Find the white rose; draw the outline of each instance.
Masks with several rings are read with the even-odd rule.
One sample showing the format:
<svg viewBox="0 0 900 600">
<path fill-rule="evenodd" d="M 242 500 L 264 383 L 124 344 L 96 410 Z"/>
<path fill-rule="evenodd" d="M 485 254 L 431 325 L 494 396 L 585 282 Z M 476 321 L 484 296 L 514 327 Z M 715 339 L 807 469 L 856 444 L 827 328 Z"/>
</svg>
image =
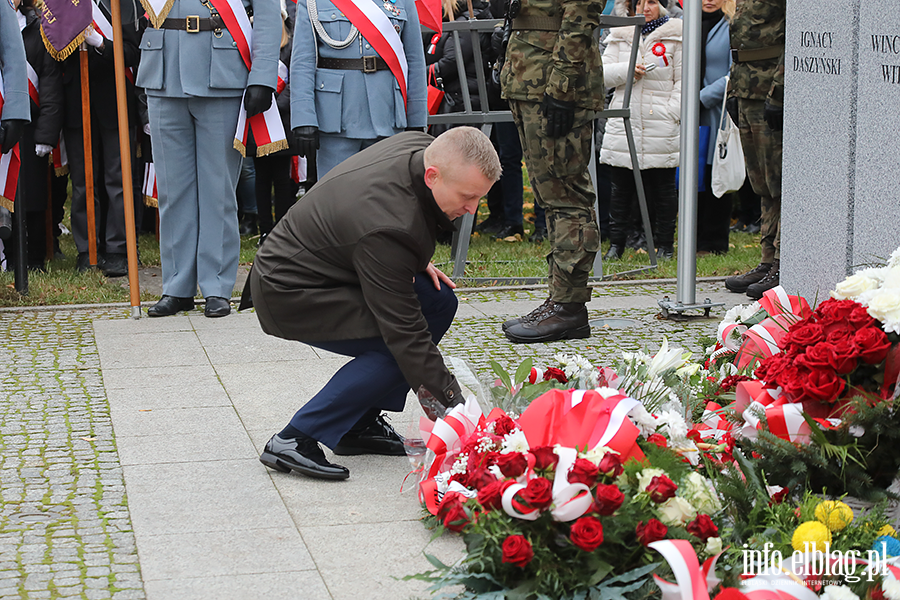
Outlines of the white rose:
<svg viewBox="0 0 900 600">
<path fill-rule="evenodd" d="M 886 270 L 882 287 L 887 288 L 900 288 L 900 266 L 892 268 Z"/>
<path fill-rule="evenodd" d="M 705 549 L 706 553 L 710 556 L 714 556 L 722 552 L 723 545 L 720 537 L 708 537 Z"/>
<path fill-rule="evenodd" d="M 878 287 L 879 281 L 858 273 L 849 277 L 836 285 L 835 290 L 831 292 L 831 296 L 836 299 L 848 299 L 855 300 L 858 296 L 864 292 Z"/>
<path fill-rule="evenodd" d="M 709 514 L 714 514 L 720 511 L 722 507 L 711 483 L 698 473 L 692 472 L 687 477 L 682 485 L 682 494 L 689 499 L 697 508 L 701 512 Z"/>
<path fill-rule="evenodd" d="M 868 304 L 868 314 L 883 323 L 900 320 L 900 290 L 889 290 L 885 289 L 880 291 L 871 298 Z"/>
<path fill-rule="evenodd" d="M 842 585 L 842 586 L 824 586 L 824 592 L 820 598 L 823 600 L 860 600 L 858 596 L 849 589 L 851 588 Z"/>
<path fill-rule="evenodd" d="M 680 497 L 676 496 L 659 505 L 660 520 L 665 524 L 671 526 L 679 525 L 694 519 L 696 517 L 697 511 L 688 501 Z"/>
<path fill-rule="evenodd" d="M 900 581 L 892 577 L 884 580 L 882 586 L 885 597 L 889 600 L 900 600 Z"/>
<path fill-rule="evenodd" d="M 643 470 L 638 476 L 638 486 L 640 491 L 645 491 L 654 477 L 661 476 L 665 474 L 663 470 L 659 469 L 648 468 Z"/>
</svg>

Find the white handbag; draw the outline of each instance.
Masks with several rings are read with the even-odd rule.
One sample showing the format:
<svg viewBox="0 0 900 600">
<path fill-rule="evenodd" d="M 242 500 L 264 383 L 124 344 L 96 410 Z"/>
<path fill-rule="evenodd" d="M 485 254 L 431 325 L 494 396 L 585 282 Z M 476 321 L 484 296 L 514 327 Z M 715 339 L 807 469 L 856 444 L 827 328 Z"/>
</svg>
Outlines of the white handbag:
<svg viewBox="0 0 900 600">
<path fill-rule="evenodd" d="M 739 190 L 742 186 L 746 176 L 746 171 L 744 155 L 741 144 L 739 130 L 725 109 L 726 93 L 723 99 L 721 120 L 717 131 L 715 152 L 713 160 L 711 176 L 711 187 L 713 193 L 718 199 L 727 193 Z"/>
</svg>

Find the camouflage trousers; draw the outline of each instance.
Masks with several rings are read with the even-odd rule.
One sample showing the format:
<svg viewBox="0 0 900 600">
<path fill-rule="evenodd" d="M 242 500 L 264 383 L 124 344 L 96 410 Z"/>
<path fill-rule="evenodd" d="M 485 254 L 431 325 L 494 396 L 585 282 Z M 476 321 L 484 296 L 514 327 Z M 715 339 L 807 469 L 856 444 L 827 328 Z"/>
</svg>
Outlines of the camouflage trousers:
<svg viewBox="0 0 900 600">
<path fill-rule="evenodd" d="M 574 302 L 585 303 L 590 300 L 591 291 L 587 284 L 594 259 L 600 245 L 600 233 L 594 208 L 595 195 L 588 169 L 591 151 L 594 110 L 576 109 L 574 126 L 567 136 L 559 138 L 548 138 L 545 132 L 546 121 L 542 116 L 540 103 L 510 99 L 509 104 L 521 139 L 524 158 L 536 201 L 545 209 L 551 250 L 548 256 L 550 297 L 558 303 Z"/>
<path fill-rule="evenodd" d="M 764 100 L 754 100 L 739 98 L 739 127 L 742 147 L 744 152 L 747 172 L 753 191 L 761 197 L 761 262 L 770 263 L 775 259 L 780 259 L 780 236 L 782 157 L 782 131 L 772 131 L 764 120 Z"/>
</svg>

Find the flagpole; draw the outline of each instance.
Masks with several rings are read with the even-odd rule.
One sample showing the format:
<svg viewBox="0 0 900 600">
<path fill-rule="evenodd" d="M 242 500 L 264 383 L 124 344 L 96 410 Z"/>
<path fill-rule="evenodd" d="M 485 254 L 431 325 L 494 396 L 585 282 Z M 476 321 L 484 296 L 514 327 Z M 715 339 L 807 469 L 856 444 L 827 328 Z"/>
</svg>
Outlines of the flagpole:
<svg viewBox="0 0 900 600">
<path fill-rule="evenodd" d="M 53 216 L 52 189 L 53 173 L 52 161 L 46 167 L 47 177 L 47 201 L 45 213 L 45 228 L 46 232 L 45 249 L 45 258 L 48 263 L 54 259 L 55 249 L 53 230 L 54 221 Z"/>
<path fill-rule="evenodd" d="M 93 267 L 97 266 L 97 235 L 94 196 L 94 180 L 92 144 L 88 58 L 86 45 L 82 43 L 79 49 L 81 83 L 82 115 L 84 155 L 84 167 L 87 219 L 87 233 L 89 257 L 89 264 Z"/>
<path fill-rule="evenodd" d="M 113 50 L 114 58 L 119 136 L 124 206 L 129 284 L 132 318 L 136 319 L 141 318 L 140 291 L 139 285 L 133 190 L 132 169 L 127 106 L 124 55 L 122 44 L 123 36 L 120 0 L 111 0 L 111 23 L 113 30 Z"/>
</svg>

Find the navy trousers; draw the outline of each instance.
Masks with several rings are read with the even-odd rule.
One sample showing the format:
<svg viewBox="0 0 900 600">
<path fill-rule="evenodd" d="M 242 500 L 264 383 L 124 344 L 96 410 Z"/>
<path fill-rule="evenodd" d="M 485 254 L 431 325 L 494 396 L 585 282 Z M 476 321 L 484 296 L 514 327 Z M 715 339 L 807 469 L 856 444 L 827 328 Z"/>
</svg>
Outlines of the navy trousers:
<svg viewBox="0 0 900 600">
<path fill-rule="evenodd" d="M 382 410 L 398 412 L 403 410 L 409 387 L 396 361 L 382 338 L 369 338 L 308 343 L 312 346 L 354 358 L 340 369 L 320 391 L 293 416 L 290 425 L 329 447 L 334 447 L 347 432 L 361 420 Z M 457 309 L 457 300 L 453 291 L 443 283 L 438 291 L 427 273 L 418 273 L 415 279 L 415 290 L 434 343 L 438 343 L 451 325 Z"/>
</svg>

